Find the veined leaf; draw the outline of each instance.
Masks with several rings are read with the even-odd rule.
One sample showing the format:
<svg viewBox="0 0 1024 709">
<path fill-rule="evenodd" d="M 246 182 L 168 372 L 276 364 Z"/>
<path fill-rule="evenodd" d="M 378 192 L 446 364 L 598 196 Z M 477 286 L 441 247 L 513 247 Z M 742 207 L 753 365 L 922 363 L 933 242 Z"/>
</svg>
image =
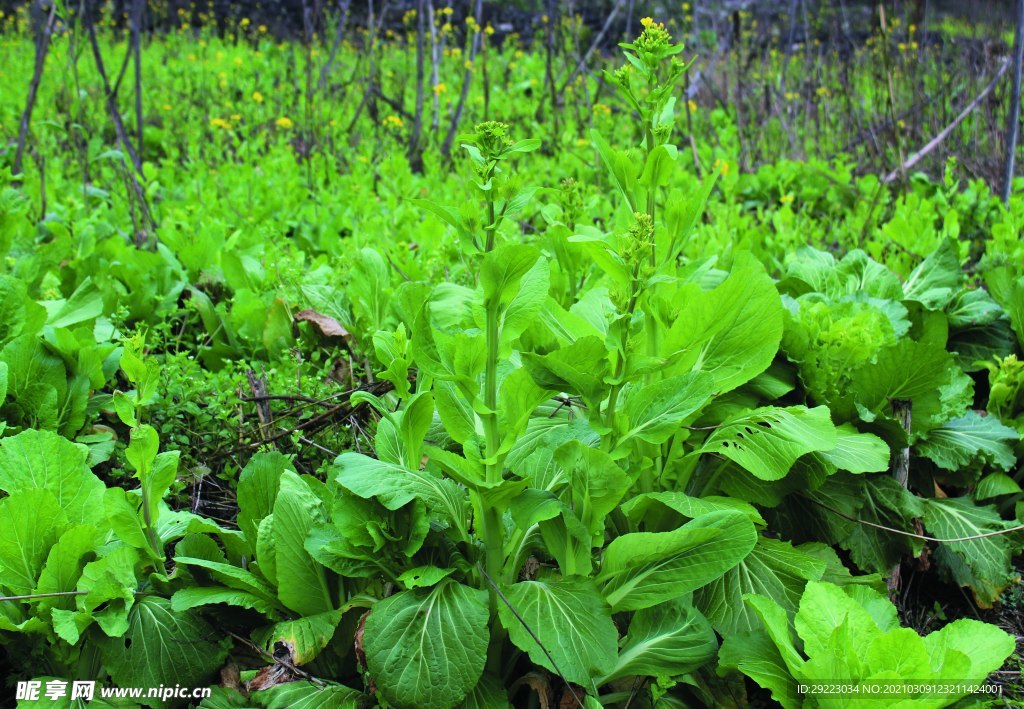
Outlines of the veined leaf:
<svg viewBox="0 0 1024 709">
<path fill-rule="evenodd" d="M 292 651 L 294 664 L 302 665 L 311 661 L 329 644 L 342 617 L 342 609 L 306 616 L 292 620 L 280 622 L 253 632 L 253 640 L 271 654 L 277 642 L 285 643 Z"/>
<path fill-rule="evenodd" d="M 464 526 L 466 493 L 452 482 L 441 478 L 430 472 L 407 468 L 378 460 L 361 454 L 349 452 L 339 455 L 335 461 L 335 481 L 362 498 L 376 497 L 386 508 L 394 510 L 399 509 L 413 499 L 422 499 L 431 511 L 442 516 L 460 528 Z"/>
<path fill-rule="evenodd" d="M 583 578 L 567 578 L 559 580 L 526 581 L 502 587 L 504 594 L 523 622 L 504 604 L 499 604 L 499 617 L 514 644 L 527 652 L 533 662 L 557 674 L 561 673 L 567 680 L 585 687 L 592 687 L 595 680 L 609 672 L 615 664 L 617 633 L 611 618 L 611 611 L 593 582 Z M 524 621 L 554 660 L 554 665 L 531 635 L 523 626 Z"/>
<path fill-rule="evenodd" d="M 628 633 L 613 670 L 598 682 L 603 684 L 626 676 L 676 677 L 689 673 L 713 659 L 718 648 L 717 640 L 709 622 L 687 600 L 677 599 L 656 606 L 638 611 L 631 620 Z"/>
<path fill-rule="evenodd" d="M 102 517 L 102 502 L 105 486 L 86 466 L 87 450 L 52 432 L 29 430 L 0 441 L 0 489 L 10 493 L 33 489 L 45 489 L 52 492 L 59 506 L 72 524 L 93 523 Z"/>
<path fill-rule="evenodd" d="M 240 474 L 237 486 L 238 512 L 238 526 L 244 534 L 251 549 L 255 551 L 258 524 L 263 518 L 272 513 L 280 484 L 280 478 L 285 470 L 295 471 L 288 457 L 278 452 L 258 452 L 248 462 Z"/>
<path fill-rule="evenodd" d="M 952 543 L 939 543 L 935 555 L 942 568 L 958 585 L 971 587 L 979 606 L 990 607 L 1014 578 L 1011 561 L 1013 554 L 1021 549 L 1020 537 L 1003 534 Z M 926 498 L 921 501 L 924 508 L 922 519 L 929 534 L 941 539 L 962 539 L 1004 530 L 1014 525 L 1003 520 L 992 506 L 979 506 L 969 497 L 938 499 Z"/>
<path fill-rule="evenodd" d="M 30 489 L 20 491 L 0 500 L 0 586 L 8 590 L 11 595 L 32 594 L 49 553 L 68 525 L 68 520 L 53 493 L 46 489 Z"/>
<path fill-rule="evenodd" d="M 652 444 L 662 444 L 679 429 L 680 424 L 695 413 L 709 401 L 715 390 L 715 378 L 706 373 L 697 371 L 671 377 L 645 386 L 630 390 L 624 399 L 622 409 L 625 420 L 625 431 L 619 439 L 620 447 L 633 438 Z"/>
<path fill-rule="evenodd" d="M 714 290 L 706 292 L 695 286 L 688 287 L 676 320 L 664 340 L 662 354 L 672 362 L 670 371 L 677 373 L 694 370 L 708 372 L 715 377 L 715 388 L 720 394 L 732 390 L 764 371 L 771 363 L 778 349 L 783 329 L 781 300 L 774 284 L 761 265 L 749 254 L 738 254 L 732 274 Z"/>
<path fill-rule="evenodd" d="M 847 423 L 836 427 L 836 445 L 832 449 L 820 451 L 816 454 L 836 469 L 843 470 L 853 473 L 882 472 L 888 468 L 890 456 L 889 446 L 879 437 L 870 433 L 861 433 L 851 424 Z"/>
<path fill-rule="evenodd" d="M 673 532 L 625 534 L 612 541 L 606 549 L 597 581 L 614 612 L 643 609 L 679 596 L 714 581 L 740 562 L 755 546 L 757 537 L 754 526 L 749 517 L 741 512 L 721 511 L 701 515 Z"/>
<path fill-rule="evenodd" d="M 488 609 L 486 593 L 446 579 L 429 590 L 400 592 L 376 603 L 365 623 L 364 644 L 368 669 L 387 701 L 398 707 L 454 707 L 475 687 L 483 672 L 488 644 Z"/>
<path fill-rule="evenodd" d="M 175 556 L 175 563 L 203 569 L 210 573 L 213 578 L 228 587 L 251 594 L 272 605 L 278 605 L 273 589 L 253 573 L 247 570 L 228 563 L 200 558 L 183 556 Z"/>
<path fill-rule="evenodd" d="M 771 598 L 790 614 L 795 613 L 807 582 L 820 579 L 825 571 L 825 563 L 784 541 L 759 536 L 755 548 L 737 565 L 720 578 L 695 592 L 694 605 L 704 613 L 718 632 L 725 636 L 758 629 L 761 623 L 750 608 L 743 603 L 743 596 L 754 594 Z"/>
<path fill-rule="evenodd" d="M 207 685 L 226 658 L 229 641 L 211 627 L 194 611 L 177 613 L 172 610 L 170 600 L 149 596 L 139 600 L 128 614 L 128 628 L 123 637 L 105 638 L 100 643 L 104 664 L 118 686 L 172 686 L 176 684 L 187 686 Z M 151 706 L 157 702 L 150 700 Z"/>
<path fill-rule="evenodd" d="M 176 612 L 182 612 L 201 606 L 223 604 L 243 608 L 253 609 L 266 616 L 272 618 L 278 617 L 279 613 L 277 605 L 252 593 L 236 589 L 217 586 L 211 587 L 190 586 L 177 590 L 171 598 L 172 610 Z"/>
<path fill-rule="evenodd" d="M 764 407 L 728 420 L 712 433 L 695 453 L 716 452 L 732 460 L 757 477 L 766 480 L 779 480 L 787 474 L 798 457 L 814 451 L 832 451 L 836 446 L 838 437 L 827 407 L 822 406 L 812 409 L 802 406 L 784 408 Z"/>
<path fill-rule="evenodd" d="M 322 707 L 331 707 L 331 709 L 357 709 L 365 703 L 366 696 L 357 690 L 338 684 L 329 684 L 323 687 L 307 681 L 293 681 L 273 686 L 269 689 L 252 693 L 249 698 L 266 709 L 318 709 Z"/>
<path fill-rule="evenodd" d="M 324 568 L 312 558 L 305 548 L 305 539 L 312 528 L 327 521 L 327 516 L 320 500 L 299 476 L 287 470 L 282 475 L 273 515 L 274 520 L 273 531 L 276 552 L 277 594 L 282 603 L 298 613 L 309 616 L 334 610 Z"/>
<path fill-rule="evenodd" d="M 1005 471 L 1010 471 L 1016 461 L 1013 445 L 1019 438 L 1019 434 L 1013 429 L 1002 424 L 996 416 L 984 415 L 972 410 L 929 431 L 924 440 L 917 442 L 916 449 L 918 453 L 927 457 L 946 470 L 957 471 L 973 465 L 992 465 Z"/>
</svg>

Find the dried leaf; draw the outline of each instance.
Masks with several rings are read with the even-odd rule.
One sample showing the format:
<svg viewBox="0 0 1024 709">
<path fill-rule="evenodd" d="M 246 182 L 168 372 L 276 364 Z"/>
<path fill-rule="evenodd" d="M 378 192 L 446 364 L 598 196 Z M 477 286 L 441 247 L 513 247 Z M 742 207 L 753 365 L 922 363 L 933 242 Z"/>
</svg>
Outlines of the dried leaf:
<svg viewBox="0 0 1024 709">
<path fill-rule="evenodd" d="M 335 319 L 327 315 L 318 312 L 312 309 L 305 309 L 295 314 L 293 319 L 297 322 L 304 321 L 314 324 L 323 336 L 328 337 L 337 337 L 341 338 L 347 342 L 351 339 L 351 333 Z"/>
</svg>

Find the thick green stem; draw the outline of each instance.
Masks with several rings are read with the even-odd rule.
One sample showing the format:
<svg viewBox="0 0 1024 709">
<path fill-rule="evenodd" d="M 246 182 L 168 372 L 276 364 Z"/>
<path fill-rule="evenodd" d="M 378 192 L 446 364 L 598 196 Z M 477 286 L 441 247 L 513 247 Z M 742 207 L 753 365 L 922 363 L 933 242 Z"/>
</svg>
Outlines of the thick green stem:
<svg viewBox="0 0 1024 709">
<path fill-rule="evenodd" d="M 486 356 L 484 378 L 484 403 L 486 411 L 483 417 L 485 440 L 485 479 L 490 484 L 499 483 L 504 475 L 498 456 L 500 441 L 497 408 L 498 403 L 499 325 L 499 303 L 486 303 Z M 489 606 L 492 619 L 496 618 L 498 601 L 497 594 L 491 583 L 498 584 L 502 581 L 504 564 L 502 512 L 481 496 L 479 502 L 481 521 L 480 533 L 484 544 L 484 567 L 491 582 L 485 584 L 489 594 Z M 504 640 L 504 634 L 499 623 L 493 623 L 487 663 L 489 671 L 497 674 L 501 668 L 501 651 Z M 495 207 L 492 194 L 488 192 L 487 203 L 488 224 L 486 228 L 485 252 L 490 252 L 494 249 L 495 233 Z"/>
</svg>

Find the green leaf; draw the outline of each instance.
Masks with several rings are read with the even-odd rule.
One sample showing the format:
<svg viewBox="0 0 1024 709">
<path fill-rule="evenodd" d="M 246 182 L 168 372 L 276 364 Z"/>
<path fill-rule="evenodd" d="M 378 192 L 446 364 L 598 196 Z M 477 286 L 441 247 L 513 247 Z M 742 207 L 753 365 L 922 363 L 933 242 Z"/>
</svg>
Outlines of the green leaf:
<svg viewBox="0 0 1024 709">
<path fill-rule="evenodd" d="M 86 277 L 78 286 L 69 298 L 65 300 L 46 301 L 42 303 L 48 310 L 47 324 L 52 327 L 68 327 L 97 317 L 103 314 L 103 301 L 102 296 L 90 277 Z"/>
<path fill-rule="evenodd" d="M 558 580 L 526 581 L 503 586 L 503 593 L 519 618 L 502 602 L 498 607 L 499 616 L 513 643 L 528 653 L 533 663 L 541 666 L 573 683 L 591 688 L 595 680 L 609 672 L 615 665 L 617 633 L 608 607 L 592 580 L 575 577 Z M 540 641 L 540 646 L 528 630 L 527 626 Z M 545 648 L 555 663 L 544 653 Z"/>
<path fill-rule="evenodd" d="M 169 600 L 148 595 L 137 602 L 128 615 L 128 627 L 123 637 L 103 638 L 99 643 L 105 667 L 118 686 L 204 686 L 209 684 L 225 659 L 229 642 L 194 611 L 175 613 Z M 147 704 L 156 705 L 151 699 Z"/>
<path fill-rule="evenodd" d="M 735 634 L 759 629 L 760 622 L 750 607 L 744 604 L 742 599 L 747 595 L 760 595 L 772 599 L 790 614 L 795 613 L 807 582 L 821 579 L 826 567 L 824 562 L 781 540 L 759 537 L 756 545 L 749 555 L 723 576 L 695 592 L 694 605 L 702 611 L 717 631 L 725 637 Z"/>
<path fill-rule="evenodd" d="M 342 609 L 306 616 L 293 620 L 280 622 L 268 627 L 256 630 L 252 636 L 253 640 L 268 653 L 273 654 L 275 646 L 279 642 L 285 644 L 291 652 L 294 664 L 302 665 L 311 661 L 329 644 L 342 617 Z"/>
<path fill-rule="evenodd" d="M 88 454 L 85 449 L 52 432 L 29 430 L 0 441 L 0 489 L 10 493 L 36 489 L 49 490 L 55 497 L 58 505 L 71 524 L 92 523 L 102 519 L 102 503 L 105 486 L 85 465 Z"/>
<path fill-rule="evenodd" d="M 1020 539 L 1003 534 L 950 543 L 940 543 L 934 555 L 946 575 L 959 585 L 971 587 L 978 605 L 989 608 L 1016 576 L 1011 561 L 1014 553 L 1021 549 Z M 924 498 L 922 520 L 929 535 L 943 539 L 961 539 L 1009 529 L 1016 524 L 1004 521 L 993 506 L 979 506 L 969 497 L 938 499 Z"/>
<path fill-rule="evenodd" d="M 1022 488 L 1014 479 L 1007 475 L 1002 473 L 992 473 L 982 478 L 978 483 L 974 491 L 974 498 L 977 500 L 987 500 L 999 496 L 1015 494 L 1022 492 Z"/>
<path fill-rule="evenodd" d="M 503 310 L 517 295 L 521 281 L 537 262 L 541 254 L 535 247 L 523 244 L 512 244 L 495 249 L 484 257 L 480 266 L 480 283 L 483 290 L 485 303 L 489 303 Z"/>
<path fill-rule="evenodd" d="M 222 561 L 217 561 L 181 555 L 175 557 L 175 563 L 192 567 L 196 567 L 209 572 L 210 576 L 229 588 L 253 595 L 270 605 L 281 608 L 276 597 L 273 589 L 252 572 Z"/>
<path fill-rule="evenodd" d="M 241 608 L 252 609 L 270 618 L 278 617 L 279 610 L 276 604 L 252 593 L 231 588 L 219 587 L 206 587 L 190 586 L 177 590 L 171 598 L 172 608 L 175 612 L 182 612 L 201 606 L 223 604 Z"/>
<path fill-rule="evenodd" d="M 607 453 L 585 445 L 579 441 L 568 441 L 555 451 L 554 459 L 569 477 L 572 512 L 595 538 L 593 546 L 600 546 L 606 518 L 615 508 L 630 488 L 632 480 Z"/>
<path fill-rule="evenodd" d="M 411 589 L 434 586 L 442 580 L 455 572 L 455 568 L 441 568 L 431 565 L 424 565 L 409 569 L 404 572 L 398 577 L 398 581 L 404 585 L 406 589 Z"/>
<path fill-rule="evenodd" d="M 286 470 L 281 476 L 280 489 L 275 502 L 273 531 L 276 554 L 278 597 L 285 605 L 300 614 L 308 616 L 333 610 L 333 602 L 329 592 L 324 568 L 311 557 L 304 547 L 305 539 L 312 528 L 327 521 L 327 516 L 320 500 L 295 473 Z"/>
<path fill-rule="evenodd" d="M 472 691 L 466 697 L 459 709 L 510 709 L 511 705 L 508 699 L 508 693 L 500 680 L 490 674 L 485 673 Z"/>
<path fill-rule="evenodd" d="M 816 454 L 836 469 L 843 470 L 853 473 L 882 472 L 888 469 L 890 457 L 890 447 L 880 438 L 874 434 L 858 432 L 852 424 L 847 423 L 836 427 L 836 445 L 832 449 L 820 451 Z"/>
<path fill-rule="evenodd" d="M 135 594 L 138 582 L 135 576 L 135 567 L 139 560 L 138 552 L 130 547 L 119 546 L 105 556 L 86 565 L 83 570 L 76 590 L 85 593 L 75 596 L 75 611 L 53 608 L 52 615 L 55 632 L 68 643 L 77 644 L 80 632 L 95 621 L 109 638 L 121 637 L 129 629 L 129 613 L 136 601 Z"/>
<path fill-rule="evenodd" d="M 650 529 L 649 522 L 658 515 L 658 507 L 662 506 L 677 513 L 678 518 L 693 519 L 709 512 L 728 510 L 734 510 L 746 514 L 756 525 L 765 526 L 765 521 L 753 505 L 735 498 L 718 496 L 694 497 L 678 491 L 667 491 L 655 493 L 646 493 L 633 496 L 622 505 L 622 511 L 633 523 L 638 524 L 642 522 Z"/>
<path fill-rule="evenodd" d="M 949 304 L 960 285 L 963 277 L 959 261 L 957 244 L 953 239 L 948 238 L 941 240 L 935 251 L 913 270 L 903 285 L 905 299 L 918 301 L 930 310 L 941 310 Z"/>
<path fill-rule="evenodd" d="M 947 656 L 952 652 L 960 654 L 968 658 L 971 669 L 954 674 L 956 670 L 948 666 L 948 661 L 937 666 L 937 676 L 946 681 L 967 679 L 971 682 L 980 682 L 999 669 L 1016 648 L 1013 637 L 996 626 L 972 619 L 962 618 L 954 621 L 923 638 L 923 642 L 933 660 L 931 664 L 936 665 L 934 658 Z"/>
<path fill-rule="evenodd" d="M 807 246 L 799 248 L 794 257 L 788 260 L 786 282 L 795 279 L 807 285 L 798 292 L 817 291 L 835 301 L 847 295 L 862 294 L 872 298 L 898 300 L 904 296 L 903 289 L 898 277 L 883 265 L 873 260 L 861 249 L 851 250 L 838 264 L 831 253 Z"/>
<path fill-rule="evenodd" d="M 364 648 L 369 672 L 386 700 L 397 707 L 454 707 L 475 687 L 483 672 L 488 644 L 488 609 L 486 592 L 470 588 L 449 579 L 428 590 L 400 592 L 377 603 L 366 620 L 364 632 Z"/>
<path fill-rule="evenodd" d="M 681 424 L 699 410 L 709 401 L 715 390 L 715 378 L 704 372 L 697 371 L 671 377 L 639 388 L 630 389 L 623 400 L 622 410 L 625 420 L 625 431 L 619 439 L 619 447 L 634 438 L 653 444 L 661 444 L 678 431 Z"/>
<path fill-rule="evenodd" d="M 912 405 L 912 432 L 920 434 L 961 414 L 972 402 L 972 382 L 957 365 L 954 358 L 944 347 L 933 343 L 903 338 L 896 344 L 881 351 L 876 362 L 863 365 L 851 373 L 851 390 L 856 399 L 863 419 L 870 420 L 879 413 L 891 415 L 891 401 L 901 399 L 910 400 Z"/>
<path fill-rule="evenodd" d="M 802 696 L 798 691 L 798 683 L 791 673 L 778 648 L 765 632 L 760 631 L 727 636 L 724 641 L 719 652 L 719 673 L 732 669 L 737 670 L 771 693 L 771 697 L 786 709 L 796 709 L 802 705 Z"/>
<path fill-rule="evenodd" d="M 643 172 L 639 179 L 639 184 L 650 189 L 666 184 L 671 176 L 675 168 L 675 162 L 678 152 L 674 145 L 662 144 L 655 147 L 648 153 Z"/>
<path fill-rule="evenodd" d="M 699 588 L 719 578 L 749 554 L 756 544 L 757 535 L 753 523 L 745 513 L 732 511 L 720 511 L 701 515 L 673 532 L 624 534 L 607 545 L 597 581 L 605 597 L 615 612 L 646 608 Z"/>
<path fill-rule="evenodd" d="M 36 489 L 26 488 L 0 500 L 0 587 L 6 588 L 10 595 L 23 595 L 32 593 L 48 555 L 68 525 L 68 520 L 53 493 L 46 489 Z"/>
<path fill-rule="evenodd" d="M 850 552 L 853 561 L 860 569 L 885 572 L 905 554 L 919 555 L 922 545 L 920 541 L 852 521 L 848 517 L 887 527 L 908 530 L 913 529 L 913 519 L 921 516 L 923 510 L 920 500 L 889 475 L 860 475 L 838 474 L 830 477 L 819 489 L 807 493 L 807 497 L 820 503 L 809 505 L 798 499 L 788 502 L 794 527 L 803 527 L 807 536 L 839 545 Z M 833 510 L 837 510 L 847 517 L 842 517 Z"/>
<path fill-rule="evenodd" d="M 252 550 L 255 551 L 258 526 L 262 519 L 273 512 L 274 502 L 277 498 L 281 476 L 286 470 L 295 471 L 288 457 L 276 451 L 255 453 L 240 473 L 237 485 L 238 517 L 238 526 L 244 534 Z"/>
<path fill-rule="evenodd" d="M 1012 328 L 1016 335 L 1019 344 L 1024 348 L 1024 276 L 1019 275 L 1019 271 L 1007 266 L 993 269 L 985 274 L 985 282 L 992 297 L 1003 309 L 1010 320 Z"/>
<path fill-rule="evenodd" d="M 363 498 L 375 497 L 388 509 L 397 510 L 414 499 L 421 499 L 433 513 L 441 515 L 461 528 L 464 524 L 466 501 L 466 493 L 451 481 L 443 479 L 428 471 L 408 468 L 377 460 L 361 454 L 348 452 L 340 455 L 334 461 L 334 479 L 345 488 Z"/>
<path fill-rule="evenodd" d="M 778 349 L 783 329 L 781 300 L 772 280 L 752 255 L 739 253 L 731 275 L 714 290 L 705 292 L 694 286 L 687 286 L 678 293 L 676 302 L 682 303 L 677 318 L 664 339 L 661 353 L 671 362 L 671 373 L 699 370 L 714 374 L 716 391 L 723 393 L 732 390 L 763 372 L 771 363 Z"/>
<path fill-rule="evenodd" d="M 812 409 L 802 406 L 784 408 L 764 407 L 729 419 L 712 433 L 695 453 L 720 453 L 762 480 L 778 480 L 784 477 L 799 457 L 813 451 L 831 451 L 837 446 L 838 437 L 827 407 L 821 406 Z"/>
<path fill-rule="evenodd" d="M 100 538 L 99 532 L 93 525 L 78 525 L 67 529 L 48 552 L 45 563 L 40 574 L 34 593 L 38 594 L 61 593 L 74 591 L 81 576 L 84 566 L 95 559 L 95 554 Z M 44 616 L 49 609 L 60 608 L 67 610 L 74 609 L 74 597 L 43 597 L 34 602 Z"/>
<path fill-rule="evenodd" d="M 364 705 L 366 698 L 364 694 L 343 685 L 333 684 L 322 686 L 306 681 L 298 680 L 276 685 L 269 689 L 251 693 L 250 699 L 258 705 L 267 709 L 318 709 L 322 707 L 331 707 L 331 709 L 357 709 Z"/>
<path fill-rule="evenodd" d="M 985 466 L 993 466 L 1007 472 L 1011 470 L 1016 461 L 1013 445 L 1020 439 L 1017 431 L 1002 424 L 996 416 L 987 415 L 971 410 L 961 416 L 951 420 L 929 431 L 923 441 L 919 441 L 916 446 L 917 453 L 929 458 L 940 467 L 952 471 Z"/>
<path fill-rule="evenodd" d="M 717 640 L 709 622 L 686 600 L 676 599 L 638 612 L 634 615 L 614 669 L 597 683 L 604 684 L 615 679 L 631 676 L 676 677 L 692 672 L 714 658 L 718 647 Z"/>
</svg>

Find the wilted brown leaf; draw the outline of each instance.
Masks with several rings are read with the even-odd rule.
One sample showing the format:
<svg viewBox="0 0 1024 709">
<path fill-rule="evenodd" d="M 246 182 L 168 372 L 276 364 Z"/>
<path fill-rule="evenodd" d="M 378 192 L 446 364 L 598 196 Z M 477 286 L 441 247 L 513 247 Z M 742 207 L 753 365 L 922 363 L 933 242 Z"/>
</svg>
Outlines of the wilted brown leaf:
<svg viewBox="0 0 1024 709">
<path fill-rule="evenodd" d="M 323 336 L 328 337 L 336 337 L 341 338 L 347 342 L 351 339 L 351 334 L 335 319 L 330 316 L 318 312 L 312 309 L 306 309 L 295 314 L 293 319 L 297 322 L 304 321 L 314 324 Z"/>
</svg>

